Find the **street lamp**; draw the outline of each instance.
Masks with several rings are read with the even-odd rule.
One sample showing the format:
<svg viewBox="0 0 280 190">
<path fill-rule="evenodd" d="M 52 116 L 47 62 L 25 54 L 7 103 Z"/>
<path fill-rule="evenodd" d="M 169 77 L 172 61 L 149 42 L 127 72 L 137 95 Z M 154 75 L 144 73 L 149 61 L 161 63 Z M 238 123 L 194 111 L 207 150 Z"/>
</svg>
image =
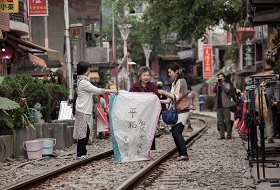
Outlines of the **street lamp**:
<svg viewBox="0 0 280 190">
<path fill-rule="evenodd" d="M 124 41 L 124 48 L 123 46 L 124 52 L 124 60 L 123 64 L 127 64 L 126 65 L 127 84 L 126 86 L 127 88 L 128 91 L 130 87 L 129 80 L 129 70 L 127 62 L 127 40 L 130 30 L 130 28 L 133 26 L 130 24 L 121 24 L 123 25 L 118 25 L 119 30 L 121 34 L 122 38 Z M 122 65 L 123 67 L 124 70 L 124 65 Z"/>
<path fill-rule="evenodd" d="M 150 67 L 149 66 L 149 60 L 150 54 L 152 50 L 150 49 L 152 49 L 152 45 L 147 43 L 143 44 L 142 43 L 142 47 L 144 51 L 146 59 L 146 66 Z"/>
</svg>

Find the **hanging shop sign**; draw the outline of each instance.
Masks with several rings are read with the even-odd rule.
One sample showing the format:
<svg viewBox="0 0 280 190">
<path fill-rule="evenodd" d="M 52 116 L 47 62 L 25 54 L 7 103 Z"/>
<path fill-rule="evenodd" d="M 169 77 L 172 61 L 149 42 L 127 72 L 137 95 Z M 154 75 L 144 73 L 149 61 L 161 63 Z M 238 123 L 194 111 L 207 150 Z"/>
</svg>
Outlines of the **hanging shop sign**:
<svg viewBox="0 0 280 190">
<path fill-rule="evenodd" d="M 28 15 L 31 16 L 48 16 L 48 1 L 46 0 L 28 0 Z"/>
<path fill-rule="evenodd" d="M 203 47 L 203 78 L 206 79 L 211 78 L 213 75 L 212 58 L 212 45 L 210 44 L 204 44 Z"/>
<path fill-rule="evenodd" d="M 19 4 L 18 0 L 0 0 L 0 13 L 18 13 L 19 11 L 19 7 L 18 9 Z"/>
<path fill-rule="evenodd" d="M 246 44 L 242 44 L 242 71 L 245 72 L 256 72 L 255 55 L 255 44 L 248 43 Z"/>
<path fill-rule="evenodd" d="M 179 52 L 176 54 L 178 55 L 180 59 L 185 59 L 193 57 L 193 50 L 187 50 Z"/>
</svg>

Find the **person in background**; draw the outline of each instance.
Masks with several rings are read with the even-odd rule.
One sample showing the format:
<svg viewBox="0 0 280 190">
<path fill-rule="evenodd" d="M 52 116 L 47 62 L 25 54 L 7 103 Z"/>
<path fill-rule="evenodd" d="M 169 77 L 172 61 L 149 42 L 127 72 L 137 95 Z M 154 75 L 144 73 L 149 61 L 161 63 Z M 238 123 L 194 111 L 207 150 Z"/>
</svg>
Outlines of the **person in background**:
<svg viewBox="0 0 280 190">
<path fill-rule="evenodd" d="M 267 135 L 267 139 L 268 143 L 275 143 L 274 139 L 273 128 L 273 115 L 272 110 L 273 102 L 273 90 L 270 88 L 266 88 L 266 90 L 264 92 L 266 102 L 267 106 L 267 119 L 265 121 L 265 127 Z"/>
<path fill-rule="evenodd" d="M 200 94 L 202 95 L 199 95 L 198 99 L 200 110 L 201 113 L 204 109 L 205 102 L 205 98 L 204 95 Z"/>
<path fill-rule="evenodd" d="M 277 106 L 277 100 L 279 100 L 279 91 L 280 89 L 277 89 L 277 88 L 273 90 L 273 97 L 271 101 L 272 108 L 273 120 L 273 133 L 275 138 L 278 139 L 280 138 L 280 125 L 279 121 L 280 123 L 279 114 L 280 112 L 278 112 L 279 108 Z"/>
<path fill-rule="evenodd" d="M 136 82 L 131 86 L 129 91 L 132 92 L 146 92 L 153 93 L 159 97 L 160 97 L 160 95 L 158 91 L 157 85 L 154 83 L 150 81 L 151 77 L 151 72 L 150 68 L 146 66 L 141 66 L 143 67 L 140 67 L 138 72 L 139 80 Z M 151 150 L 156 150 L 155 139 L 155 137 L 152 143 Z"/>
<path fill-rule="evenodd" d="M 193 112 L 193 110 L 188 111 L 190 112 L 189 117 L 186 124 L 185 125 L 184 131 L 183 132 L 183 136 L 187 136 L 187 132 L 189 132 L 193 131 L 193 130 L 190 119 Z M 193 105 L 194 103 L 195 98 L 195 94 L 194 91 L 193 91 L 191 86 L 188 86 L 188 96 L 190 100 L 190 105 Z"/>
<path fill-rule="evenodd" d="M 104 113 L 106 116 L 109 122 L 109 112 L 108 114 L 106 109 L 107 107 L 106 100 L 104 98 L 102 94 L 100 94 L 99 103 L 100 101 L 100 107 L 103 109 Z M 106 134 L 106 132 L 99 132 L 99 138 L 105 138 Z M 108 86 L 104 87 L 107 88 L 107 87 Z M 108 125 L 107 127 L 109 127 Z M 97 123 L 98 125 L 98 122 Z"/>
<path fill-rule="evenodd" d="M 158 125 L 157 132 L 160 132 L 158 131 L 163 129 L 166 130 L 167 124 L 166 125 L 162 119 L 162 112 L 165 111 L 166 111 L 167 107 L 165 103 L 161 103 L 161 110 L 158 122 Z M 159 90 L 162 89 L 163 85 L 164 84 L 160 81 L 159 81 L 155 84 L 157 84 L 157 87 Z M 166 100 L 167 98 L 167 97 L 161 94 L 160 95 L 159 99 L 162 100 Z"/>
<path fill-rule="evenodd" d="M 102 94 L 100 94 L 100 104 L 101 108 L 103 108 L 105 110 L 107 106 L 106 103 L 106 102 Z"/>
<path fill-rule="evenodd" d="M 216 95 L 217 113 L 218 124 L 220 131 L 220 138 L 217 139 L 225 139 L 225 127 L 226 126 L 227 135 L 227 139 L 231 139 L 232 137 L 232 131 L 231 122 L 230 117 L 231 119 L 230 110 L 230 94 L 229 96 L 230 88 L 230 84 L 226 82 L 225 81 L 225 75 L 222 73 L 221 72 L 218 76 L 217 80 L 216 78 L 216 83 L 213 89 L 213 91 Z M 225 123 L 225 125 L 222 123 L 226 122 Z"/>
<path fill-rule="evenodd" d="M 89 136 L 92 132 L 93 126 L 93 95 L 108 93 L 118 94 L 118 90 L 112 90 L 108 89 L 98 88 L 90 83 L 90 80 L 88 76 L 90 72 L 90 63 L 85 61 L 80 61 L 77 65 L 77 88 L 76 111 L 76 115 L 75 113 L 76 118 L 74 126 L 73 137 L 75 139 L 77 139 L 77 153 L 76 160 L 80 160 L 85 158 L 87 153 L 86 145 L 88 144 Z"/>
<path fill-rule="evenodd" d="M 244 101 L 240 90 L 238 89 L 236 89 L 236 100 L 237 110 L 238 111 L 234 112 L 234 117 L 236 121 L 239 117 L 240 121 L 242 118 L 242 114 Z"/>
<path fill-rule="evenodd" d="M 171 100 L 174 100 L 174 94 L 177 102 L 183 95 L 187 94 L 188 89 L 186 81 L 183 76 L 183 72 L 180 66 L 176 63 L 175 62 L 171 62 L 168 66 L 168 74 L 174 81 L 172 84 L 171 93 L 167 93 L 166 91 L 160 90 L 159 91 L 160 94 L 167 96 L 168 100 L 160 100 L 162 104 L 163 103 L 169 104 Z M 172 126 L 171 133 L 172 131 L 172 136 L 178 151 L 179 155 L 179 156 L 176 160 L 180 161 L 183 160 L 187 161 L 189 160 L 189 156 L 188 156 L 186 144 L 184 138 L 182 134 L 183 131 L 185 126 L 184 125 L 189 117 L 189 110 L 177 110 L 178 115 L 178 119 L 176 124 Z"/>
<path fill-rule="evenodd" d="M 195 104 L 195 94 L 191 87 L 192 86 L 188 86 L 188 96 L 190 100 L 190 104 L 193 105 Z M 189 132 L 193 131 L 193 129 L 191 125 L 190 118 L 193 112 L 193 110 L 190 110 L 189 119 L 188 117 L 187 124 L 188 124 L 187 131 Z"/>
<path fill-rule="evenodd" d="M 162 89 L 163 85 L 164 84 L 160 81 L 157 82 L 157 87 L 158 89 Z M 161 112 L 161 114 L 163 110 L 164 112 L 166 109 L 166 104 L 163 104 L 162 102 L 161 107 L 162 107 Z M 167 98 L 167 97 L 161 94 L 160 95 L 159 99 L 162 100 L 166 100 Z"/>
</svg>

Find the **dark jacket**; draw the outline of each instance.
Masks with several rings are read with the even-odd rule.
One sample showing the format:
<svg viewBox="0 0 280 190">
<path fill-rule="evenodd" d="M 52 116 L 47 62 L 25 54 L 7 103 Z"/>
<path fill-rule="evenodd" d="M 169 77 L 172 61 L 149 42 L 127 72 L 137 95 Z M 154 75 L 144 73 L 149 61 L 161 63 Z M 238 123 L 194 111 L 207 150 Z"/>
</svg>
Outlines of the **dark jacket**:
<svg viewBox="0 0 280 190">
<path fill-rule="evenodd" d="M 222 94 L 221 98 L 222 100 L 222 104 L 224 108 L 229 107 L 230 107 L 230 98 L 229 94 L 230 90 L 230 84 L 225 82 L 222 82 L 221 85 L 222 90 Z M 218 99 L 217 101 L 218 97 L 218 84 L 216 84 L 213 89 L 213 92 L 216 93 L 216 105 L 218 101 Z"/>
<path fill-rule="evenodd" d="M 158 96 L 159 98 L 160 96 L 160 95 L 158 91 L 158 89 L 155 83 L 151 82 L 148 82 L 146 87 L 144 87 L 146 88 L 142 87 L 141 82 L 141 80 L 140 80 L 136 82 L 131 86 L 129 91 L 132 92 L 152 92 Z"/>
</svg>

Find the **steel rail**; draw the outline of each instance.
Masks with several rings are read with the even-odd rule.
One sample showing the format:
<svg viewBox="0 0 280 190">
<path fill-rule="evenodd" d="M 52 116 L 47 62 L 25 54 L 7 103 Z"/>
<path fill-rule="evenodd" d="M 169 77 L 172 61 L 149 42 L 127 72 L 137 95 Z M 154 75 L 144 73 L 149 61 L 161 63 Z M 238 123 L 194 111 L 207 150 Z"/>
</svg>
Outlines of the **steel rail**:
<svg viewBox="0 0 280 190">
<path fill-rule="evenodd" d="M 174 147 L 170 149 L 161 156 L 152 162 L 142 169 L 137 172 L 121 184 L 115 189 L 118 190 L 129 190 L 137 187 L 141 185 L 142 183 L 143 182 L 154 173 L 160 165 L 173 155 L 175 154 L 177 150 L 176 146 L 174 146 Z M 204 122 L 205 124 L 200 130 L 191 136 L 186 139 L 186 143 L 189 148 L 195 141 L 197 139 L 201 137 L 203 133 L 207 131 L 208 127 L 208 123 L 204 120 L 199 118 L 194 118 L 193 116 L 193 119 L 197 119 Z"/>
<path fill-rule="evenodd" d="M 21 189 L 19 190 L 27 189 L 33 187 L 35 187 L 41 184 L 47 180 L 51 178 L 53 178 L 63 173 L 73 170 L 77 168 L 85 165 L 95 160 L 99 160 L 113 155 L 113 149 L 109 149 L 111 150 L 108 150 L 98 154 L 91 157 L 86 158 L 70 164 L 62 166 L 57 169 L 51 171 L 40 175 L 36 177 L 14 184 L 10 186 L 4 187 L 3 190 L 14 190 Z"/>
<path fill-rule="evenodd" d="M 54 178 L 61 174 L 62 174 L 83 166 L 95 160 L 100 160 L 108 157 L 113 155 L 113 149 L 111 149 L 95 155 L 94 156 L 85 158 L 85 159 L 74 162 L 67 165 L 62 166 L 56 169 L 42 174 L 36 177 L 25 180 L 21 182 L 4 187 L 2 190 L 19 190 L 28 189 L 39 186 L 40 185 L 46 181 L 52 178 Z M 176 146 L 175 148 L 171 148 L 167 153 L 167 154 L 161 156 L 150 164 L 147 166 L 150 168 L 154 167 L 153 165 L 157 166 L 159 162 L 164 162 L 161 160 L 166 160 L 168 156 L 165 155 L 171 155 L 175 153 L 176 151 Z M 192 119 L 197 119 L 202 121 L 205 122 L 205 126 L 196 133 L 188 138 L 186 142 L 190 144 L 194 142 L 195 138 L 198 137 L 201 132 L 204 131 L 207 126 L 207 123 L 202 119 L 193 117 Z M 140 171 L 139 171 L 130 178 L 125 181 L 127 183 L 134 176 L 138 176 L 140 175 Z M 123 185 L 126 186 L 124 182 L 120 187 L 117 187 L 122 189 Z M 142 180 L 146 179 L 142 173 Z M 136 183 L 132 181 L 128 183 L 131 184 Z M 152 169 L 151 171 L 150 173 L 152 173 Z"/>
</svg>

